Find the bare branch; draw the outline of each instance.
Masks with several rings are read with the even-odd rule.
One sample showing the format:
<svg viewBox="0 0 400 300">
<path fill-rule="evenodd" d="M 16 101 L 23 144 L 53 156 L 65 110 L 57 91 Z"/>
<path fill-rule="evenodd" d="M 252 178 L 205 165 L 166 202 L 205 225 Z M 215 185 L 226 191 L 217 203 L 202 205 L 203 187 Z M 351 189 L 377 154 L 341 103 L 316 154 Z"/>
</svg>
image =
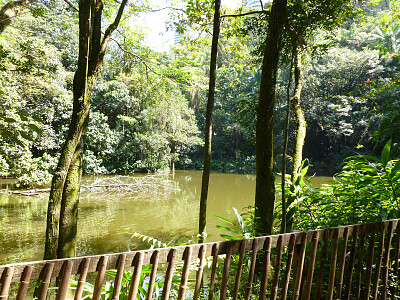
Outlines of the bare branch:
<svg viewBox="0 0 400 300">
<path fill-rule="evenodd" d="M 264 12 L 264 6 L 262 0 L 258 0 L 260 1 L 261 8 Z"/>
<path fill-rule="evenodd" d="M 149 66 L 148 65 L 140 56 L 127 50 L 116 40 L 112 38 L 109 39 L 111 40 L 117 44 L 118 46 L 124 53 L 129 54 L 129 55 L 138 59 L 144 64 L 146 68 L 146 73 L 148 78 L 148 70 L 149 70 L 155 74 L 161 76 L 161 74 L 160 74 L 155 71 Z"/>
<path fill-rule="evenodd" d="M 107 29 L 104 34 L 103 40 L 101 44 L 101 51 L 102 55 L 104 55 L 107 47 L 108 42 L 110 39 L 111 35 L 113 32 L 118 26 L 122 16 L 123 12 L 128 0 L 123 0 L 120 6 L 116 17 L 113 23 L 109 25 Z"/>
<path fill-rule="evenodd" d="M 77 12 L 79 12 L 79 10 L 72 2 L 68 0 L 64 0 L 64 2 L 68 4 L 71 8 Z"/>
<path fill-rule="evenodd" d="M 266 13 L 265 9 L 260 11 L 252 11 L 240 14 L 234 15 L 222 15 L 221 18 L 234 17 L 241 17 L 249 15 L 264 13 Z"/>
<path fill-rule="evenodd" d="M 185 10 L 181 8 L 171 7 L 163 7 L 163 8 L 152 10 L 150 8 L 148 12 L 157 12 L 168 9 L 174 10 L 181 11 L 185 13 L 186 12 Z"/>
</svg>

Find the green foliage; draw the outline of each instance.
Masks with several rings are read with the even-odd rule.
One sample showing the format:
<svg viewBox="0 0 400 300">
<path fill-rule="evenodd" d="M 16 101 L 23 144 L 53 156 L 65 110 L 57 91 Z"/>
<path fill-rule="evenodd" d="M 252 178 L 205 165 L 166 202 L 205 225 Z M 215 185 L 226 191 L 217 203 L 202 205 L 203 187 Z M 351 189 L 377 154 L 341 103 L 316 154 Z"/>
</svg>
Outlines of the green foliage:
<svg viewBox="0 0 400 300">
<path fill-rule="evenodd" d="M 299 207 L 299 219 L 296 223 L 297 228 L 301 230 L 320 228 L 326 228 L 350 224 L 365 223 L 384 220 L 399 217 L 399 197 L 398 192 L 400 188 L 400 162 L 397 160 L 390 160 L 391 139 L 383 149 L 380 157 L 369 155 L 360 155 L 349 157 L 346 161 L 341 172 L 336 175 L 331 183 L 315 189 L 303 190 L 303 196 L 305 199 Z"/>
<path fill-rule="evenodd" d="M 220 216 L 216 217 L 224 222 L 225 222 L 227 226 L 217 225 L 217 228 L 223 230 L 230 234 L 220 234 L 221 237 L 225 239 L 231 240 L 246 239 L 254 237 L 257 235 L 255 231 L 254 220 L 255 217 L 254 212 L 254 207 L 248 206 L 243 214 L 239 214 L 237 209 L 233 207 L 235 213 L 237 218 L 237 223 L 229 220 Z"/>
</svg>

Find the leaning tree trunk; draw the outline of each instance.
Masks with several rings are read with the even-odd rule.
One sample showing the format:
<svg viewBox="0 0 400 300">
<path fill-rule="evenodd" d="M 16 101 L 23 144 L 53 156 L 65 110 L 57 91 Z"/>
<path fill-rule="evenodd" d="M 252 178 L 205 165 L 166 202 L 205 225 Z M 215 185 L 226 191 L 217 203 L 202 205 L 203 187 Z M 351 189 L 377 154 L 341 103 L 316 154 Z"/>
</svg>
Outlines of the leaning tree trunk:
<svg viewBox="0 0 400 300">
<path fill-rule="evenodd" d="M 103 4 L 101 0 L 79 0 L 79 48 L 78 67 L 74 77 L 73 96 L 74 96 L 72 117 L 67 138 L 62 150 L 58 165 L 54 173 L 48 205 L 45 250 L 44 259 L 50 259 L 66 257 L 75 253 L 75 248 L 77 208 L 78 204 L 81 173 L 81 155 L 83 139 L 83 135 L 87 127 L 93 89 L 101 69 L 106 49 L 112 32 L 117 28 L 127 1 L 123 0 L 120 6 L 115 20 L 107 29 L 103 37 L 101 32 Z"/>
<path fill-rule="evenodd" d="M 203 233 L 205 232 L 206 224 L 206 217 L 207 201 L 209 181 L 211 165 L 211 153 L 212 131 L 212 117 L 214 102 L 216 79 L 216 66 L 218 43 L 220 28 L 220 10 L 221 0 L 215 0 L 215 7 L 213 27 L 213 33 L 211 50 L 210 71 L 208 98 L 206 112 L 205 137 L 204 148 L 204 162 L 202 178 L 202 183 L 200 203 L 199 224 L 199 243 L 204 242 L 204 237 Z"/>
<path fill-rule="evenodd" d="M 273 217 L 275 198 L 275 191 L 273 169 L 273 120 L 275 100 L 275 93 L 276 77 L 279 58 L 283 26 L 286 12 L 287 0 L 274 0 L 271 9 L 263 61 L 260 88 L 256 129 L 256 181 L 255 204 L 256 209 L 255 213 L 257 230 L 263 234 L 271 234 L 273 223 Z"/>
<path fill-rule="evenodd" d="M 294 116 L 295 126 L 296 126 L 295 133 L 295 143 L 293 151 L 293 160 L 291 177 L 292 185 L 297 181 L 298 175 L 302 162 L 302 157 L 303 147 L 305 139 L 306 133 L 306 122 L 303 111 L 300 104 L 301 98 L 301 92 L 303 85 L 301 74 L 302 70 L 301 59 L 301 54 L 299 48 L 296 53 L 295 66 L 295 88 L 294 95 L 291 99 L 291 104 Z"/>
</svg>

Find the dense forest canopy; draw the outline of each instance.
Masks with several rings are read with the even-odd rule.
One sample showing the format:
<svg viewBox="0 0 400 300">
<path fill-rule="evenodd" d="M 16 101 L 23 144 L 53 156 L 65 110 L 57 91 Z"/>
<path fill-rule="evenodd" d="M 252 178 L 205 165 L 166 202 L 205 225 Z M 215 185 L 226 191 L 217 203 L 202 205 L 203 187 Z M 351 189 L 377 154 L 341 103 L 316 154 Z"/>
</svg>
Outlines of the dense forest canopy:
<svg viewBox="0 0 400 300">
<path fill-rule="evenodd" d="M 171 167 L 173 162 L 180 168 L 197 169 L 202 167 L 201 139 L 203 135 L 206 100 L 210 36 L 204 24 L 210 17 L 199 13 L 198 35 L 182 33 L 183 39 L 164 53 L 155 52 L 142 42 L 145 32 L 134 23 L 138 11 L 152 9 L 147 5 L 143 5 L 124 19 L 105 59 L 105 65 L 93 93 L 93 101 L 83 158 L 84 174 L 130 173 L 140 171 L 154 171 Z M 383 2 L 371 1 L 358 4 L 363 13 L 352 20 L 346 20 L 336 32 L 317 32 L 309 42 L 315 51 L 306 55 L 302 101 L 308 128 L 303 156 L 309 160 L 316 174 L 333 174 L 338 171 L 344 158 L 357 153 L 367 153 L 380 148 L 392 136 L 394 144 L 393 154 L 398 154 L 398 112 L 399 28 L 397 20 L 397 1 Z M 1 125 L 0 175 L 10 177 L 17 177 L 21 185 L 42 185 L 49 182 L 68 127 L 72 101 L 72 80 L 77 60 L 77 12 L 64 1 L 35 1 L 26 5 L 1 35 Z M 255 171 L 255 126 L 260 76 L 260 62 L 259 47 L 263 33 L 258 30 L 264 16 L 260 14 L 239 18 L 222 18 L 215 98 L 212 170 L 250 173 Z M 275 157 L 282 150 L 286 87 L 290 67 L 283 59 L 278 76 L 277 99 L 275 110 Z M 280 161 L 276 160 L 276 169 L 280 170 Z M 289 135 L 289 144 L 293 142 L 293 136 Z"/>
</svg>

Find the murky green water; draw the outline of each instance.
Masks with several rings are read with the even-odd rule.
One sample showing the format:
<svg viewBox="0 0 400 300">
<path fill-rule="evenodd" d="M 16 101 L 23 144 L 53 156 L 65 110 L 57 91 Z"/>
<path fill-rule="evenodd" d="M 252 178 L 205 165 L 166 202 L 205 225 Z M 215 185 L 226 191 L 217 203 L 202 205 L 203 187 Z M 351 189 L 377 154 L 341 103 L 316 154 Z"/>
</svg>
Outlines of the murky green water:
<svg viewBox="0 0 400 300">
<path fill-rule="evenodd" d="M 143 243 L 131 236 L 136 232 L 155 237 L 166 242 L 183 235 L 192 236 L 197 234 L 200 192 L 201 188 L 201 171 L 177 171 L 173 180 L 165 183 L 159 180 L 141 175 L 115 178 L 109 177 L 89 177 L 84 179 L 83 185 L 90 185 L 96 182 L 101 184 L 119 182 L 129 183 L 140 182 L 135 186 L 120 190 L 112 189 L 104 189 L 100 192 L 83 190 L 81 194 L 78 227 L 79 234 L 78 241 L 78 255 L 88 255 L 133 250 L 145 247 Z M 24 197 L 2 193 L 0 197 L 0 264 L 36 260 L 40 260 L 43 256 L 45 233 L 45 224 L 48 194 L 31 197 Z M 215 217 L 222 216 L 229 219 L 236 219 L 232 206 L 240 210 L 254 203 L 255 176 L 251 175 L 225 174 L 212 174 L 210 180 L 207 223 L 208 241 L 220 240 L 219 231 L 215 225 L 223 223 Z M 330 178 L 322 177 L 315 180 L 325 182 Z M 5 188 L 3 180 L 1 188 Z"/>
</svg>

